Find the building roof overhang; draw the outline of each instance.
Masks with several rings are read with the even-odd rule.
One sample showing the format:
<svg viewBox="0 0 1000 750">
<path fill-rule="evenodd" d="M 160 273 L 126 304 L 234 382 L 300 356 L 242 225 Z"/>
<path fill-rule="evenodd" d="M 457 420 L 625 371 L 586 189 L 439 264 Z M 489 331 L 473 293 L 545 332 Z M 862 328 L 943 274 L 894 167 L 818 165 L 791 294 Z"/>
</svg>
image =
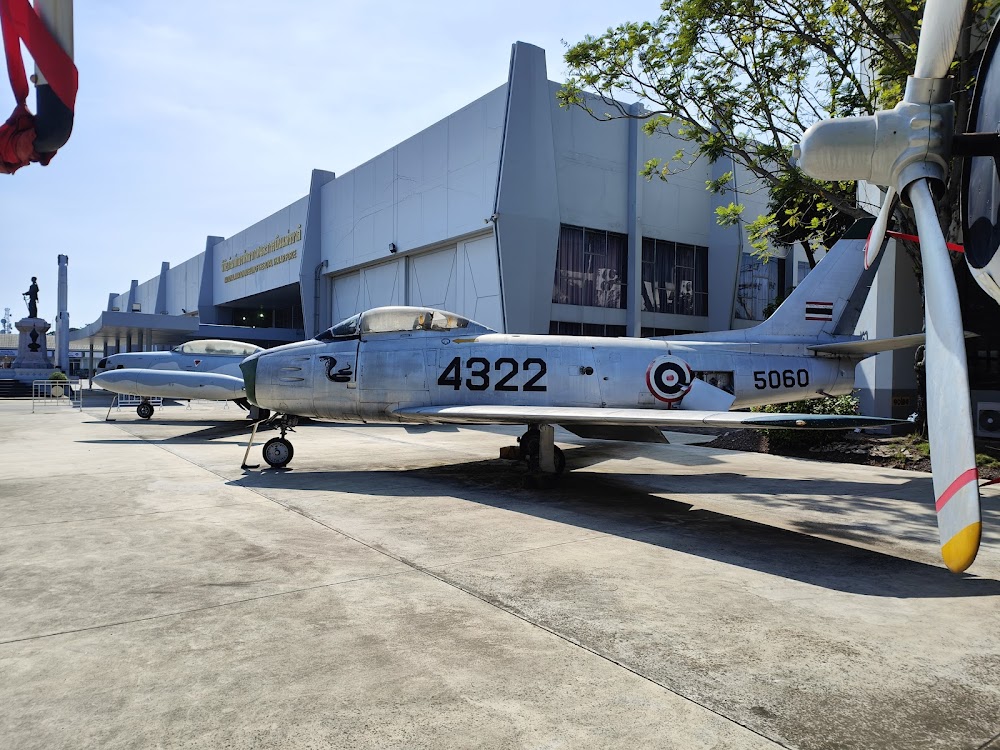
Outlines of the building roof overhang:
<svg viewBox="0 0 1000 750">
<path fill-rule="evenodd" d="M 305 338 L 302 329 L 270 328 L 254 328 L 226 325 L 202 324 L 197 316 L 104 311 L 98 319 L 83 328 L 70 332 L 70 349 L 84 349 L 92 346 L 96 349 L 102 349 L 106 345 L 123 345 L 130 340 L 133 346 L 137 346 L 141 333 L 143 348 L 147 349 L 174 346 L 193 339 L 206 338 L 226 339 L 258 343 L 265 346 L 294 342 Z"/>
<path fill-rule="evenodd" d="M 184 316 L 131 312 L 106 311 L 101 313 L 98 319 L 86 326 L 70 333 L 70 347 L 78 349 L 92 346 L 96 348 L 130 339 L 136 344 L 141 333 L 145 347 L 154 346 L 175 345 L 196 337 L 199 329 L 199 319 L 194 316 Z"/>
</svg>

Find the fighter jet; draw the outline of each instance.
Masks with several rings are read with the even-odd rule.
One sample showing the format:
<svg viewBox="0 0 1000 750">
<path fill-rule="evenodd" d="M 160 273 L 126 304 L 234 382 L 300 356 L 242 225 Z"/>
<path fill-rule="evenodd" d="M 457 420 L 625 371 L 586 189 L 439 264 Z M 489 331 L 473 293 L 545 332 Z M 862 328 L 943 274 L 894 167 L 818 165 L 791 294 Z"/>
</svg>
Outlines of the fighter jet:
<svg viewBox="0 0 1000 750">
<path fill-rule="evenodd" d="M 559 474 L 566 463 L 554 443 L 553 424 L 584 437 L 665 442 L 661 429 L 676 426 L 821 429 L 883 426 L 896 421 L 871 417 L 738 412 L 734 409 L 852 392 L 857 362 L 875 352 L 918 345 L 921 335 L 874 341 L 853 334 L 876 267 L 864 270 L 864 240 L 870 221 L 837 244 L 767 321 L 747 330 L 702 333 L 661 339 L 502 334 L 461 315 L 423 307 L 381 307 L 352 316 L 310 340 L 282 346 L 249 356 L 241 365 L 249 402 L 276 413 L 272 420 L 282 434 L 266 442 L 262 456 L 271 467 L 286 466 L 294 449 L 285 434 L 301 416 L 335 421 L 527 425 L 519 450 L 532 467 Z"/>
<path fill-rule="evenodd" d="M 140 418 L 150 419 L 155 412 L 150 397 L 182 399 L 230 400 L 250 411 L 250 419 L 258 420 L 268 415 L 247 402 L 240 364 L 247 356 L 263 351 L 261 347 L 237 341 L 221 340 L 194 340 L 162 352 L 135 352 L 115 354 L 101 360 L 97 366 L 99 373 L 93 379 L 93 383 L 115 393 L 138 396 L 142 399 L 136 409 Z"/>
<path fill-rule="evenodd" d="M 554 442 L 554 424 L 584 437 L 665 442 L 661 429 L 684 426 L 747 428 L 835 429 L 886 426 L 897 421 L 860 416 L 763 413 L 735 410 L 753 406 L 848 393 L 854 388 L 856 364 L 879 351 L 912 347 L 924 341 L 922 333 L 876 341 L 854 334 L 878 261 L 865 270 L 864 251 L 869 224 L 855 228 L 830 251 L 766 321 L 751 328 L 655 339 L 501 334 L 461 315 L 423 307 L 380 307 L 352 316 L 310 340 L 255 353 L 241 363 L 249 403 L 276 412 L 268 424 L 279 427 L 281 435 L 265 442 L 262 456 L 271 467 L 285 467 L 294 456 L 287 433 L 304 416 L 337 421 L 525 425 L 518 452 L 534 470 L 559 474 L 566 461 Z M 981 525 L 975 468 L 963 472 L 936 500 L 942 556 L 952 572 L 967 570 L 977 555 Z M 970 487 L 971 502 L 958 503 L 961 515 L 949 511 L 962 487 Z M 255 423 L 243 460 L 244 468 L 259 424 Z M 970 407 L 967 402 L 953 402 L 956 415 Z"/>
</svg>

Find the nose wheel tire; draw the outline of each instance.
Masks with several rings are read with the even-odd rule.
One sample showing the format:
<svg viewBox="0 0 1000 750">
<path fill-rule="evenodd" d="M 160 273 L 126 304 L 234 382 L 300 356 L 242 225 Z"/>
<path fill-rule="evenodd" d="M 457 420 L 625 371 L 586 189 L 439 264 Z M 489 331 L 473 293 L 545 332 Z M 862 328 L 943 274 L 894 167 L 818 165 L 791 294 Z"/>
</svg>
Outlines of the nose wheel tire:
<svg viewBox="0 0 1000 750">
<path fill-rule="evenodd" d="M 140 418 L 147 420 L 151 418 L 154 412 L 154 408 L 149 402 L 142 402 L 137 407 L 137 413 Z"/>
<path fill-rule="evenodd" d="M 291 443 L 287 439 L 280 437 L 276 437 L 267 441 L 263 448 L 263 457 L 266 463 L 273 468 L 283 468 L 290 462 L 294 454 L 294 449 Z"/>
</svg>

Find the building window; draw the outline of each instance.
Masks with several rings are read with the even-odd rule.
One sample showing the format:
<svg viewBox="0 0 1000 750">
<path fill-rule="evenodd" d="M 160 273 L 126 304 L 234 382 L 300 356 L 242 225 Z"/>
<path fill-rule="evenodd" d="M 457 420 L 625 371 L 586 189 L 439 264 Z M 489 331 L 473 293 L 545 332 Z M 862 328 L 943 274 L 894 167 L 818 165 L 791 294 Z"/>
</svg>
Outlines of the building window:
<svg viewBox="0 0 1000 750">
<path fill-rule="evenodd" d="M 766 309 L 773 306 L 778 297 L 779 284 L 783 281 L 783 260 L 772 258 L 766 262 L 745 252 L 741 258 L 737 287 L 734 315 L 736 319 L 762 321 L 766 318 Z"/>
<path fill-rule="evenodd" d="M 613 337 L 626 337 L 626 326 L 610 324 L 594 324 L 560 321 L 550 321 L 549 334 L 563 335 Z"/>
<path fill-rule="evenodd" d="M 810 271 L 812 269 L 807 261 L 798 261 L 797 266 L 797 279 L 796 284 L 801 284 Z"/>
<path fill-rule="evenodd" d="M 708 316 L 708 247 L 699 246 L 643 237 L 642 250 L 642 311 L 703 316 Z"/>
<path fill-rule="evenodd" d="M 572 226 L 562 225 L 560 229 L 552 302 L 563 304 L 622 309 L 626 308 L 627 288 L 627 235 Z"/>
<path fill-rule="evenodd" d="M 224 313 L 220 323 L 238 326 L 260 328 L 291 328 L 295 329 L 303 327 L 301 306 L 290 307 L 266 308 L 261 306 L 256 308 L 223 308 L 229 311 Z"/>
<path fill-rule="evenodd" d="M 676 329 L 657 327 L 642 327 L 641 332 L 641 336 L 645 338 L 662 337 L 667 337 L 685 335 L 695 333 L 694 331 L 680 329 Z"/>
</svg>

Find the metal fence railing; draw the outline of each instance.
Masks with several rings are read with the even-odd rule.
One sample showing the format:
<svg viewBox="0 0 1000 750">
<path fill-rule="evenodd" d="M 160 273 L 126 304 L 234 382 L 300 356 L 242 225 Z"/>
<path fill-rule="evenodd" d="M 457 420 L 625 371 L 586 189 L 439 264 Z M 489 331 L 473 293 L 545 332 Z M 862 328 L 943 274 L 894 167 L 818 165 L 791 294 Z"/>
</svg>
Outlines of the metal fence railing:
<svg viewBox="0 0 1000 750">
<path fill-rule="evenodd" d="M 117 394 L 114 400 L 114 404 L 119 410 L 123 407 L 136 407 L 144 400 L 143 397 L 125 394 Z M 158 407 L 162 405 L 162 397 L 148 397 L 144 399 L 153 406 Z"/>
<path fill-rule="evenodd" d="M 61 380 L 36 380 L 32 382 L 32 413 L 43 407 L 66 407 L 82 409 L 83 390 L 79 379 Z"/>
</svg>

